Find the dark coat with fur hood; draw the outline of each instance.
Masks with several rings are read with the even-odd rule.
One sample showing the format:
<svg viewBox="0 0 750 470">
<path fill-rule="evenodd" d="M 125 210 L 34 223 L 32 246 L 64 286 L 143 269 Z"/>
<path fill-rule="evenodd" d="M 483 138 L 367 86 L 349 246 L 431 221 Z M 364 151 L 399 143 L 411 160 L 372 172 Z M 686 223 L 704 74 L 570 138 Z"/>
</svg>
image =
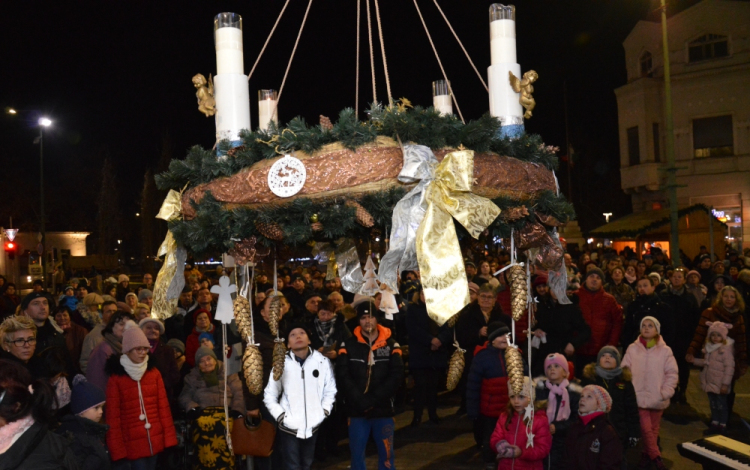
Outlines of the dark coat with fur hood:
<svg viewBox="0 0 750 470">
<path fill-rule="evenodd" d="M 641 438 L 640 423 L 635 391 L 632 381 L 632 375 L 629 367 L 623 367 L 622 372 L 618 377 L 608 380 L 596 375 L 596 364 L 592 363 L 585 366 L 581 380 L 581 385 L 598 385 L 608 391 L 612 399 L 612 406 L 609 416 L 609 420 L 615 428 L 620 439 L 625 444 L 630 437 Z"/>
<path fill-rule="evenodd" d="M 95 422 L 77 415 L 67 415 L 62 417 L 60 426 L 55 432 L 72 439 L 71 449 L 78 461 L 79 466 L 81 470 L 108 470 L 111 468 L 110 461 L 110 456 L 105 444 L 105 435 L 109 428 L 108 425 Z"/>
</svg>

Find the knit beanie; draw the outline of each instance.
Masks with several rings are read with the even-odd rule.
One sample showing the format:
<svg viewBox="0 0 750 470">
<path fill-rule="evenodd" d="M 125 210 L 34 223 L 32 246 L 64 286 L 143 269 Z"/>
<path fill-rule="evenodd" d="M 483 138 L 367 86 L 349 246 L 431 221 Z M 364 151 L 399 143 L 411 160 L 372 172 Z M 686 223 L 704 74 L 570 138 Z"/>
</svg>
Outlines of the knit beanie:
<svg viewBox="0 0 750 470">
<path fill-rule="evenodd" d="M 146 347 L 150 349 L 151 346 L 142 330 L 139 328 L 129 328 L 124 332 L 122 342 L 122 353 L 126 354 L 136 347 Z"/>
<path fill-rule="evenodd" d="M 696 270 L 690 270 L 687 274 L 686 279 L 690 277 L 688 276 L 695 275 L 697 276 L 699 281 L 701 280 L 701 274 Z"/>
<path fill-rule="evenodd" d="M 500 321 L 491 322 L 488 326 L 488 330 L 489 334 L 488 339 L 490 345 L 497 337 L 508 334 L 510 330 L 506 324 Z"/>
<path fill-rule="evenodd" d="M 118 277 L 118 283 L 127 282 L 129 282 L 129 278 L 128 276 L 124 274 L 120 274 Z"/>
<path fill-rule="evenodd" d="M 199 348 L 198 349 L 195 354 L 195 363 L 198 364 L 201 360 L 203 358 L 207 356 L 211 356 L 212 357 L 216 360 L 218 361 L 217 357 L 213 350 L 213 349 L 203 346 Z"/>
<path fill-rule="evenodd" d="M 643 327 L 643 322 L 647 320 L 649 320 L 653 322 L 656 328 L 658 334 L 662 334 L 660 333 L 661 325 L 660 323 L 655 317 L 651 316 L 645 316 L 641 321 L 639 327 L 639 329 Z"/>
<path fill-rule="evenodd" d="M 529 397 L 532 403 L 535 399 L 534 385 L 528 376 L 523 376 L 523 386 L 521 392 L 517 395 Z M 508 384 L 509 398 L 517 394 L 514 391 L 510 380 L 508 380 Z"/>
<path fill-rule="evenodd" d="M 306 324 L 304 323 L 294 323 L 287 329 L 285 337 L 286 342 L 288 343 L 291 332 L 296 329 L 303 329 L 310 340 L 312 337 L 310 332 Z"/>
<path fill-rule="evenodd" d="M 616 367 L 620 367 L 621 363 L 621 356 L 617 348 L 608 345 L 601 348 L 597 355 L 597 363 L 598 365 L 603 354 L 607 354 L 611 355 L 616 361 Z"/>
<path fill-rule="evenodd" d="M 90 293 L 85 296 L 83 300 L 83 304 L 87 306 L 96 306 L 101 305 L 104 301 L 104 300 L 99 294 L 95 293 Z"/>
<path fill-rule="evenodd" d="M 71 412 L 75 415 L 79 415 L 87 410 L 102 404 L 106 401 L 105 393 L 97 386 L 87 381 L 85 375 L 79 374 L 74 377 L 72 384 L 72 391 L 70 405 Z"/>
<path fill-rule="evenodd" d="M 125 299 L 127 302 L 128 297 L 130 297 L 131 296 L 136 298 L 136 304 L 137 302 L 138 296 L 134 293 L 132 292 L 130 292 L 125 295 Z"/>
<path fill-rule="evenodd" d="M 648 274 L 648 277 L 654 278 L 656 281 L 655 285 L 656 284 L 659 284 L 661 281 L 661 276 L 656 272 L 652 272 Z"/>
<path fill-rule="evenodd" d="M 601 411 L 605 413 L 609 413 L 611 409 L 612 405 L 612 399 L 609 393 L 603 388 L 599 386 L 595 385 L 587 385 L 582 389 L 581 396 L 588 391 L 591 392 L 597 401 L 597 411 Z"/>
<path fill-rule="evenodd" d="M 587 280 L 591 275 L 597 275 L 600 279 L 600 280 L 604 281 L 605 277 L 603 272 L 600 268 L 596 267 L 591 269 L 586 273 L 585 279 Z"/>
<path fill-rule="evenodd" d="M 203 339 L 207 339 L 212 342 L 211 343 L 215 345 L 216 343 L 214 337 L 211 333 L 205 332 L 204 332 L 199 335 L 198 339 L 199 345 Z"/>
<path fill-rule="evenodd" d="M 479 289 L 479 287 L 476 283 L 472 282 L 470 282 L 469 281 L 468 286 L 470 292 L 477 293 Z"/>
<path fill-rule="evenodd" d="M 544 361 L 544 371 L 546 372 L 547 368 L 552 364 L 556 364 L 566 371 L 566 376 L 570 375 L 568 362 L 564 356 L 558 353 L 554 353 L 547 356 Z"/>
<path fill-rule="evenodd" d="M 138 295 L 138 302 L 142 302 L 148 298 L 154 297 L 153 296 L 153 294 L 151 290 L 147 289 L 142 289 Z"/>
<path fill-rule="evenodd" d="M 708 327 L 708 331 L 706 337 L 706 341 L 709 342 L 712 333 L 716 333 L 721 334 L 722 340 L 726 340 L 728 335 L 728 330 L 734 326 L 732 324 L 720 322 L 706 322 L 706 326 Z"/>
<path fill-rule="evenodd" d="M 382 312 L 376 308 L 374 302 L 366 301 L 356 306 L 357 314 L 357 321 L 361 320 L 362 316 L 366 315 L 370 315 L 375 317 L 379 322 L 382 316 Z"/>
<path fill-rule="evenodd" d="M 46 298 L 46 294 L 45 296 L 44 293 L 40 292 L 36 292 L 32 291 L 32 292 L 25 296 L 22 301 L 21 304 L 21 311 L 25 311 L 28 307 L 31 302 L 32 301 L 38 298 L 42 297 Z"/>
<path fill-rule="evenodd" d="M 185 352 L 185 345 L 181 340 L 175 338 L 171 339 L 167 342 L 167 346 L 171 347 L 174 350 L 179 352 L 182 354 L 186 353 Z"/>
<path fill-rule="evenodd" d="M 536 287 L 540 285 L 547 285 L 548 281 L 548 277 L 545 275 L 540 275 L 536 277 L 532 283 L 532 287 Z"/>
<path fill-rule="evenodd" d="M 148 323 L 152 323 L 156 324 L 160 331 L 160 335 L 165 333 L 165 328 L 162 322 L 159 320 L 155 318 L 148 317 L 143 319 L 139 322 L 139 327 L 142 328 Z"/>
</svg>

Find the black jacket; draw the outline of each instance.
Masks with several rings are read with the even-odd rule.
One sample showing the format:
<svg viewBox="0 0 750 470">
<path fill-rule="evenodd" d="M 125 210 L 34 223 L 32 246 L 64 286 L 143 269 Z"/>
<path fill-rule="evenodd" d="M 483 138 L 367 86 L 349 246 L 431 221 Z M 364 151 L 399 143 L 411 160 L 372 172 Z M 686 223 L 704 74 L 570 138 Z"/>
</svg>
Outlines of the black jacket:
<svg viewBox="0 0 750 470">
<path fill-rule="evenodd" d="M 81 470 L 106 470 L 110 469 L 110 456 L 106 446 L 105 436 L 110 426 L 104 424 L 98 423 L 76 415 L 66 415 L 61 420 L 61 424 L 55 432 L 72 440 L 71 445 L 71 449 L 76 457 Z"/>
<path fill-rule="evenodd" d="M 676 357 L 683 357 L 689 347 L 699 321 L 701 312 L 696 299 L 693 294 L 683 287 L 681 294 L 673 293 L 671 289 L 665 289 L 659 295 L 662 301 L 671 306 L 674 316 L 675 324 L 674 337 L 671 342 L 666 336 L 664 339 L 671 348 Z"/>
<path fill-rule="evenodd" d="M 608 416 L 624 446 L 630 437 L 641 438 L 640 423 L 635 391 L 632 382 L 632 376 L 629 368 L 625 367 L 619 377 L 609 380 L 602 378 L 596 374 L 595 364 L 591 363 L 584 367 L 580 385 L 597 385 L 607 390 L 612 399 L 612 408 Z"/>
<path fill-rule="evenodd" d="M 0 470 L 78 470 L 79 466 L 72 450 L 70 440 L 64 437 L 51 432 L 46 426 L 36 422 L 0 457 Z"/>
<path fill-rule="evenodd" d="M 466 306 L 462 312 L 456 324 L 455 329 L 456 336 L 461 348 L 466 350 L 465 356 L 467 363 L 467 370 L 473 357 L 476 346 L 483 345 L 487 340 L 487 336 L 479 336 L 480 329 L 495 321 L 501 321 L 510 328 L 511 324 L 511 318 L 503 313 L 499 305 L 495 303 L 489 317 L 489 321 L 486 321 L 477 302 L 473 302 Z"/>
<path fill-rule="evenodd" d="M 406 316 L 406 325 L 409 336 L 409 369 L 447 369 L 448 350 L 452 343 L 452 329 L 448 328 L 446 324 L 439 326 L 429 317 L 425 305 L 421 303 L 411 303 L 408 308 Z M 433 352 L 431 342 L 435 338 L 439 339 L 443 345 Z"/>
<path fill-rule="evenodd" d="M 338 389 L 343 392 L 345 401 L 350 417 L 359 417 L 374 418 L 393 417 L 395 413 L 393 398 L 402 382 L 404 373 L 404 367 L 399 344 L 392 338 L 390 330 L 378 324 L 378 337 L 370 348 L 369 342 L 361 335 L 361 326 L 355 329 L 352 338 L 344 342 L 339 349 L 336 368 Z M 374 366 L 367 365 L 372 351 L 374 362 Z"/>
<path fill-rule="evenodd" d="M 572 303 L 566 305 L 560 304 L 549 296 L 538 298 L 537 310 L 535 317 L 537 321 L 535 329 L 540 329 L 546 333 L 546 343 L 541 343 L 538 349 L 532 347 L 532 353 L 534 357 L 532 361 L 532 373 L 537 376 L 544 373 L 543 367 L 546 356 L 553 353 L 565 354 L 564 350 L 568 343 L 572 344 L 576 350 L 589 341 L 592 331 L 583 318 L 578 303 L 578 298 L 574 294 L 571 298 Z"/>
<path fill-rule="evenodd" d="M 335 350 L 338 350 L 339 346 L 352 336 L 351 332 L 345 323 L 345 319 L 342 313 L 337 313 L 335 317 L 334 327 L 334 331 L 330 339 L 331 343 Z M 307 324 L 310 333 L 311 347 L 312 349 L 317 350 L 323 347 L 324 340 L 319 335 L 315 324 L 315 320 L 313 317 Z"/>
<path fill-rule="evenodd" d="M 635 300 L 629 304 L 626 313 L 620 340 L 621 345 L 626 348 L 637 339 L 640 333 L 640 323 L 643 318 L 647 316 L 652 316 L 660 322 L 661 326 L 660 333 L 667 345 L 672 346 L 675 340 L 676 332 L 675 316 L 672 307 L 663 301 L 659 294 L 652 294 L 648 296 L 637 296 Z M 691 331 L 694 332 L 695 326 Z"/>
<path fill-rule="evenodd" d="M 596 417 L 585 426 L 579 417 L 569 429 L 565 444 L 566 454 L 562 468 L 572 470 L 619 470 L 623 457 L 623 449 L 614 428 L 604 414 Z"/>
</svg>

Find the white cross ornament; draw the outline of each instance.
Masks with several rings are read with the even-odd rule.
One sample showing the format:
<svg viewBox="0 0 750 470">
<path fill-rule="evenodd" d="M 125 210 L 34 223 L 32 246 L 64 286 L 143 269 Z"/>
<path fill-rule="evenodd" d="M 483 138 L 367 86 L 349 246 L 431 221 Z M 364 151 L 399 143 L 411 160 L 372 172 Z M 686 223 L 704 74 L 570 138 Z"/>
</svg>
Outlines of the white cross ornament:
<svg viewBox="0 0 750 470">
<path fill-rule="evenodd" d="M 233 310 L 233 306 L 231 294 L 237 292 L 237 285 L 230 285 L 230 279 L 226 276 L 222 276 L 219 280 L 219 284 L 211 287 L 210 291 L 215 294 L 219 294 L 215 318 L 225 324 L 230 324 L 234 317 Z"/>
</svg>

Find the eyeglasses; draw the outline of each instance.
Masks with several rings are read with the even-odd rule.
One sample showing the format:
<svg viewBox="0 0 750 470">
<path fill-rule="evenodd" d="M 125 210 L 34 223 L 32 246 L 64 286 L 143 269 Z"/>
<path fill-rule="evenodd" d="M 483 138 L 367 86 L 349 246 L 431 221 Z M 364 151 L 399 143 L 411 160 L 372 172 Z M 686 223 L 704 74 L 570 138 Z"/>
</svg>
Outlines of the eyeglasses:
<svg viewBox="0 0 750 470">
<path fill-rule="evenodd" d="M 27 344 L 31 346 L 35 345 L 37 341 L 35 337 L 31 337 L 25 339 L 21 338 L 11 341 L 7 341 L 8 343 L 12 343 L 14 346 L 19 347 L 25 346 Z"/>
<path fill-rule="evenodd" d="M 148 347 L 136 347 L 132 349 L 140 353 L 146 353 L 151 349 Z"/>
</svg>

